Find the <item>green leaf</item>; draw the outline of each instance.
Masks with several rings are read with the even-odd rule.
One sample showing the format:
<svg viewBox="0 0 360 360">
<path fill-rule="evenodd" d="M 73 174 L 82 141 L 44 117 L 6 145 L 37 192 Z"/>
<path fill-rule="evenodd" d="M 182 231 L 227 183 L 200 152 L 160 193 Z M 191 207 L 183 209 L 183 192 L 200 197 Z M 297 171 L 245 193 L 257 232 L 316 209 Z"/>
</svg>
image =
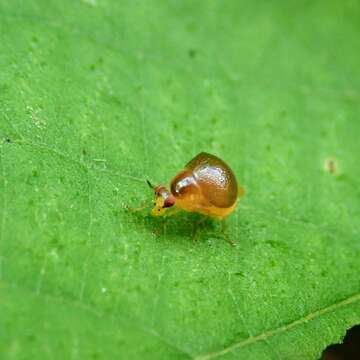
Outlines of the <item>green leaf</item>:
<svg viewBox="0 0 360 360">
<path fill-rule="evenodd" d="M 4 0 L 0 5 L 0 358 L 4 359 L 211 359 L 318 359 L 326 346 L 341 340 L 347 329 L 360 322 L 360 161 L 360 76 L 360 5 L 354 1 L 285 2 L 205 1 L 33 1 Z M 209 220 L 199 228 L 197 240 L 192 238 L 195 215 L 183 213 L 168 219 L 151 218 L 148 210 L 134 214 L 126 209 L 153 200 L 145 179 L 166 184 L 199 151 L 211 152 L 226 160 L 248 192 L 228 221 L 228 237 L 238 245 L 234 248 L 221 238 L 219 222 Z"/>
</svg>

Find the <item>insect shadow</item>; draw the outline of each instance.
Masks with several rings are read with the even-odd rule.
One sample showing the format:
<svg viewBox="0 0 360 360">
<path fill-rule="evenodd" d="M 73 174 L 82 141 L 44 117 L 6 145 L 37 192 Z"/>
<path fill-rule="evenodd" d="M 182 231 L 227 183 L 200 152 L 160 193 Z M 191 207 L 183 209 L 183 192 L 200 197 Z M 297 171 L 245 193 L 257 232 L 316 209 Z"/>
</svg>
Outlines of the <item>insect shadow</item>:
<svg viewBox="0 0 360 360">
<path fill-rule="evenodd" d="M 148 231 L 158 237 L 170 237 L 175 239 L 186 238 L 194 242 L 203 242 L 210 238 L 216 237 L 217 230 L 219 227 L 216 220 L 204 216 L 200 214 L 181 212 L 175 217 L 167 217 L 159 218 L 155 217 L 150 214 L 140 214 L 135 212 L 130 215 L 135 217 L 137 221 L 141 222 Z"/>
</svg>

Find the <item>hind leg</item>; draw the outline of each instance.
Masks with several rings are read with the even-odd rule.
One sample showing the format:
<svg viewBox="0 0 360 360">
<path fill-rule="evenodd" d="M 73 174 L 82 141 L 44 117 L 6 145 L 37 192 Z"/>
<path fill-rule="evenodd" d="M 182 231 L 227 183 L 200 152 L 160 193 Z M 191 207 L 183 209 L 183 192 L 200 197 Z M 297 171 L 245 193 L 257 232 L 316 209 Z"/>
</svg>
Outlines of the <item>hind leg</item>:
<svg viewBox="0 0 360 360">
<path fill-rule="evenodd" d="M 230 239 L 230 238 L 227 231 L 227 224 L 225 219 L 222 219 L 221 222 L 221 234 L 223 239 L 227 241 L 230 245 L 235 246 L 236 246 L 236 243 Z"/>
</svg>

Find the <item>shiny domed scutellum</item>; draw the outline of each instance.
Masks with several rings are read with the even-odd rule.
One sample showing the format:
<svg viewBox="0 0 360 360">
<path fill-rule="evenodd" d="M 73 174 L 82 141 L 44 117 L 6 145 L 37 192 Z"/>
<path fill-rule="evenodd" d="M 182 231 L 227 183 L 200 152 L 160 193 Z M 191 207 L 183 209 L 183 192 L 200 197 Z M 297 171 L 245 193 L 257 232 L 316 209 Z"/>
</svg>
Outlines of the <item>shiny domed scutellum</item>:
<svg viewBox="0 0 360 360">
<path fill-rule="evenodd" d="M 155 205 L 152 211 L 152 215 L 157 216 L 165 215 L 168 209 L 174 207 L 190 212 L 196 212 L 211 217 L 222 219 L 231 213 L 236 207 L 238 200 L 244 193 L 243 188 L 238 185 L 236 178 L 232 170 L 224 161 L 217 157 L 208 153 L 202 152 L 185 165 L 184 169 L 179 172 L 170 183 L 170 191 L 163 185 L 154 187 L 148 182 L 155 192 Z"/>
</svg>

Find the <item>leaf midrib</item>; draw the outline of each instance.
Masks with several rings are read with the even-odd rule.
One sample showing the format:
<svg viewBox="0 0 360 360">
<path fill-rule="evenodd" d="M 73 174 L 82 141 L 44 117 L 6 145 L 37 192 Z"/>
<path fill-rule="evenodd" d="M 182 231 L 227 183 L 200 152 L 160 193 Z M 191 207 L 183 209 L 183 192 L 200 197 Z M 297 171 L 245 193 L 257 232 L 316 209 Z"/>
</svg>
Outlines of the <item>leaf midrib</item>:
<svg viewBox="0 0 360 360">
<path fill-rule="evenodd" d="M 278 334 L 280 334 L 305 323 L 335 310 L 360 301 L 360 293 L 356 293 L 340 301 L 327 306 L 323 308 L 310 313 L 303 317 L 281 326 L 274 329 L 268 330 L 262 333 L 255 336 L 251 336 L 245 339 L 231 345 L 221 350 L 220 350 L 206 354 L 196 356 L 193 360 L 206 360 L 213 359 L 226 354 L 236 349 L 242 348 L 257 342 L 266 340 L 267 339 Z"/>
<path fill-rule="evenodd" d="M 255 336 L 250 336 L 223 349 L 209 353 L 200 355 L 192 355 L 187 351 L 168 341 L 161 336 L 156 331 L 145 328 L 133 322 L 136 329 L 147 334 L 154 337 L 166 345 L 178 351 L 182 354 L 194 360 L 208 360 L 217 358 L 235 350 L 242 348 L 261 341 L 264 341 L 274 336 L 285 332 L 293 328 L 301 325 L 317 318 L 325 314 L 358 302 L 360 302 L 360 292 L 359 292 L 344 299 L 317 310 L 287 324 L 278 327 L 274 329 L 267 330 Z M 24 290 L 32 293 L 38 297 L 46 298 L 46 300 L 59 301 L 71 307 L 80 308 L 85 311 L 90 312 L 95 316 L 103 318 L 108 316 L 107 314 L 99 311 L 85 304 L 74 301 L 61 297 L 55 297 L 48 294 L 36 293 L 20 285 L 7 283 L 3 278 L 0 283 L 2 286 Z M 120 322 L 121 318 L 117 317 Z"/>
</svg>

